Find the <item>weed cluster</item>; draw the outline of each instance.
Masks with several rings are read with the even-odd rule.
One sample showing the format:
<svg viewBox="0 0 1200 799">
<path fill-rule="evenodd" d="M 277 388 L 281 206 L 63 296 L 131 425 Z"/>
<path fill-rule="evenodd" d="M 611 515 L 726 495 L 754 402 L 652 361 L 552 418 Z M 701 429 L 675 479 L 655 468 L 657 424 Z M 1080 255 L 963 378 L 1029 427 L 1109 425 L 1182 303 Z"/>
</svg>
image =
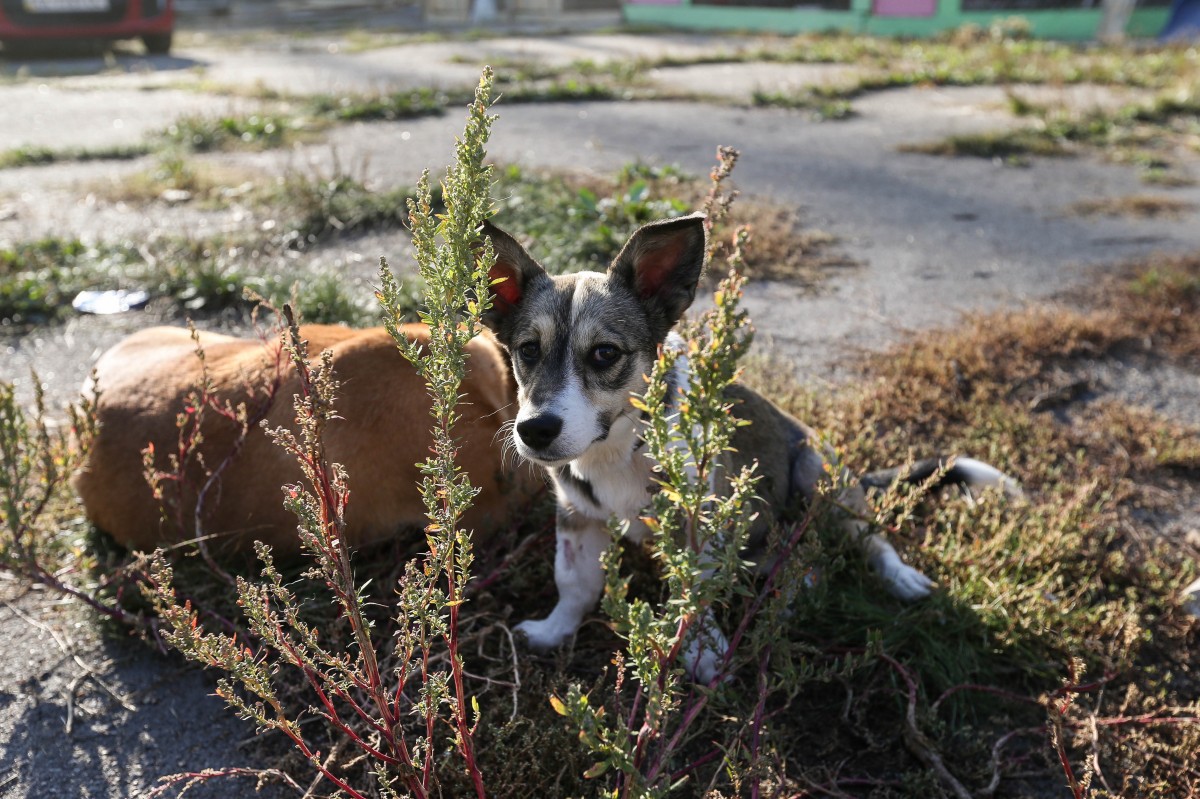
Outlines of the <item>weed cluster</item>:
<svg viewBox="0 0 1200 799">
<path fill-rule="evenodd" d="M 1027 166 L 1030 156 L 1059 156 L 1072 154 L 1072 146 L 1091 146 L 1115 161 L 1134 163 L 1142 168 L 1147 182 L 1184 186 L 1190 181 L 1176 170 L 1171 150 L 1194 139 L 1200 130 L 1200 96 L 1195 89 L 1164 91 L 1148 103 L 1133 103 L 1112 112 L 1095 110 L 1082 114 L 1036 105 L 1013 95 L 1010 100 L 1014 113 L 1034 119 L 1034 124 L 1006 132 L 956 135 L 942 141 L 906 146 L 901 150 L 948 156 L 969 156 L 1000 159 L 1014 165 Z"/>
</svg>

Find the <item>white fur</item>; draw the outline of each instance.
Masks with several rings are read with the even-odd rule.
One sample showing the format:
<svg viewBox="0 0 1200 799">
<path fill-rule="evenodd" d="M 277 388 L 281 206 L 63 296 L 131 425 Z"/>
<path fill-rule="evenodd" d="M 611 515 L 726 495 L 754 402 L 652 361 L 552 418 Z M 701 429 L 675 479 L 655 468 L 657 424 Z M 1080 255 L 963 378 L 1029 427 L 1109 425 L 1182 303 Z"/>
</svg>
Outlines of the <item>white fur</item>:
<svg viewBox="0 0 1200 799">
<path fill-rule="evenodd" d="M 594 608 L 603 591 L 604 576 L 600 558 L 611 541 L 605 525 L 612 516 L 628 523 L 625 536 L 635 541 L 643 541 L 649 530 L 639 517 L 643 515 L 651 497 L 653 463 L 636 444 L 646 425 L 632 408 L 614 421 L 606 438 L 587 447 L 567 465 L 574 476 L 591 484 L 598 508 L 568 481 L 554 480 L 560 507 L 570 507 L 579 520 L 587 519 L 582 529 L 558 529 L 555 576 L 560 598 L 547 618 L 522 622 L 516 629 L 526 635 L 532 647 L 545 650 L 558 646 L 575 633 L 586 614 Z M 892 546 L 880 535 L 868 534 L 867 524 L 851 516 L 844 524 L 847 534 L 862 540 L 869 561 L 894 596 L 913 601 L 929 594 L 934 584 L 927 576 L 903 562 Z M 681 650 L 682 663 L 693 679 L 706 684 L 717 676 L 729 643 L 707 610 L 696 622 Z M 997 485 L 1014 482 L 985 463 L 962 458 L 957 462 Z M 691 377 L 687 358 L 681 354 L 676 360 L 673 385 L 686 388 Z M 595 419 L 594 410 L 578 407 L 569 381 L 561 407 L 569 407 L 583 419 Z M 672 333 L 665 346 L 682 351 L 683 340 Z M 676 412 L 667 418 L 677 425 L 679 416 Z"/>
<path fill-rule="evenodd" d="M 1024 493 L 1020 486 L 1014 479 L 986 463 L 972 458 L 962 457 L 956 457 L 954 461 L 956 467 L 965 472 L 971 485 L 984 487 L 993 486 L 998 486 L 1008 495 L 1012 497 L 1023 497 Z"/>
<path fill-rule="evenodd" d="M 555 580 L 560 598 L 549 616 L 541 620 L 528 620 L 516 626 L 516 630 L 525 635 L 533 648 L 543 650 L 559 646 L 577 631 L 585 615 L 595 607 L 604 587 L 604 574 L 600 560 L 611 541 L 604 522 L 597 522 L 579 531 L 558 530 L 555 564 Z"/>
<path fill-rule="evenodd" d="M 1184 610 L 1190 615 L 1194 617 L 1200 618 L 1200 579 L 1197 579 L 1184 589 L 1181 596 L 1181 602 Z"/>
</svg>

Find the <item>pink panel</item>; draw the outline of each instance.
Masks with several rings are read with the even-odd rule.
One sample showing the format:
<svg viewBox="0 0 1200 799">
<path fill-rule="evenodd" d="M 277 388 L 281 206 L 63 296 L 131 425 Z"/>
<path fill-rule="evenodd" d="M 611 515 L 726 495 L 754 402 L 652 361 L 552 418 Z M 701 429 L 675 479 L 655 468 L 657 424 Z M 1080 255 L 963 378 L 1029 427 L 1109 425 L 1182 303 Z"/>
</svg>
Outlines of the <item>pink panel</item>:
<svg viewBox="0 0 1200 799">
<path fill-rule="evenodd" d="M 875 16 L 896 17 L 924 17 L 933 16 L 937 9 L 937 0 L 873 0 L 873 7 L 872 11 Z"/>
</svg>

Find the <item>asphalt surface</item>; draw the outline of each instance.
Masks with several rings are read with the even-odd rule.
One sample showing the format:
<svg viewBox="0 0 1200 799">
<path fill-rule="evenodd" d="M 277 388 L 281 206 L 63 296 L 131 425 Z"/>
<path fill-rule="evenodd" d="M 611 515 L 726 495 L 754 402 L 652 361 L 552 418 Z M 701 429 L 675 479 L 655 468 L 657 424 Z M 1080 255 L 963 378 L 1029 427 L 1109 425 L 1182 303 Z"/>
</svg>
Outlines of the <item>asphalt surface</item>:
<svg viewBox="0 0 1200 799">
<path fill-rule="evenodd" d="M 1080 217 L 1066 211 L 1079 200 L 1147 193 L 1135 170 L 1090 156 L 1037 160 L 1032 168 L 897 153 L 898 145 L 1015 125 L 1001 89 L 973 88 L 892 90 L 855 101 L 856 117 L 840 122 L 815 122 L 804 113 L 703 102 L 586 103 L 506 106 L 501 99 L 490 155 L 503 164 L 608 172 L 632 160 L 677 166 L 703 176 L 721 143 L 742 149 L 735 182 L 744 192 L 799 209 L 805 225 L 828 231 L 860 266 L 839 272 L 816 294 L 783 282 L 759 281 L 747 288 L 747 303 L 763 344 L 792 362 L 801 378 L 837 381 L 848 355 L 953 323 L 964 313 L 1045 301 L 1128 257 L 1200 250 L 1200 216 L 1194 211 L 1177 220 Z M 129 642 L 108 640 L 55 602 L 7 587 L 8 603 L 0 607 L 0 631 L 13 653 L 0 667 L 0 797 L 135 796 L 164 773 L 247 762 L 239 743 L 253 732 L 220 709 L 207 678 Z M 135 143 L 185 113 L 213 114 L 253 109 L 255 99 L 206 91 L 204 87 L 266 87 L 290 93 L 389 90 L 420 85 L 471 86 L 483 59 L 539 59 L 555 63 L 667 52 L 691 54 L 746 46 L 746 40 L 685 36 L 589 36 L 412 45 L 354 52 L 336 35 L 292 40 L 272 37 L 231 47 L 193 40 L 170 57 L 36 62 L 0 81 L 0 150 L 25 145 L 92 148 Z M 0 170 L 0 242 L 67 233 L 90 238 L 151 236 L 157 231 L 194 233 L 262 224 L 253 209 L 207 213 L 189 207 L 140 209 L 97 199 L 94 185 L 124 180 L 150 163 L 142 160 Z M 274 175 L 290 168 L 328 171 L 334 162 L 362 164 L 379 185 L 411 185 L 424 167 L 438 171 L 448 158 L 462 118 L 448 116 L 345 126 L 324 141 L 287 151 L 209 156 L 226 167 Z M 70 398 L 99 351 L 152 318 L 133 314 L 110 318 L 82 318 L 28 335 L 0 334 L 0 378 L 27 381 L 27 368 L 36 367 L 56 400 Z M 843 80 L 854 70 L 758 64 L 656 71 L 651 77 L 665 87 L 745 100 L 755 88 Z M 1106 379 L 1130 397 L 1187 420 L 1200 405 L 1200 376 L 1186 371 L 1116 363 Z M 361 277 L 380 253 L 401 266 L 407 245 L 399 235 L 340 243 L 320 254 L 322 267 Z M 1120 102 L 1112 91 L 1063 89 L 1059 100 L 1084 105 Z M 1154 189 L 1200 205 L 1200 188 Z M 87 667 L 68 655 L 47 629 L 53 628 Z M 207 796 L 243 795 L 230 782 Z M 1200 179 L 1200 163 L 1185 167 Z"/>
</svg>

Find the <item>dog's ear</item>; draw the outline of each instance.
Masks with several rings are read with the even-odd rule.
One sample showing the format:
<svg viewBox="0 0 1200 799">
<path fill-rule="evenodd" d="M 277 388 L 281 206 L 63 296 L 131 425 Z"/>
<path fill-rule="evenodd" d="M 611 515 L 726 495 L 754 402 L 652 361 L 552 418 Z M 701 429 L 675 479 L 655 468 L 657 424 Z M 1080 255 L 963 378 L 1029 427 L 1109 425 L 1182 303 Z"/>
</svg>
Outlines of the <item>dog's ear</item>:
<svg viewBox="0 0 1200 799">
<path fill-rule="evenodd" d="M 533 281 L 546 275 L 544 270 L 524 249 L 514 238 L 488 221 L 484 221 L 481 233 L 490 239 L 497 258 L 490 271 L 491 280 L 498 281 L 492 285 L 492 306 L 482 318 L 482 322 L 498 334 L 504 322 L 520 305 Z M 477 251 L 482 251 L 483 244 L 482 237 L 476 246 Z"/>
<path fill-rule="evenodd" d="M 663 335 L 676 323 L 693 301 L 704 264 L 707 240 L 703 214 L 698 214 L 646 224 L 634 233 L 609 268 L 610 279 L 619 280 L 629 287 L 642 302 Z"/>
</svg>

